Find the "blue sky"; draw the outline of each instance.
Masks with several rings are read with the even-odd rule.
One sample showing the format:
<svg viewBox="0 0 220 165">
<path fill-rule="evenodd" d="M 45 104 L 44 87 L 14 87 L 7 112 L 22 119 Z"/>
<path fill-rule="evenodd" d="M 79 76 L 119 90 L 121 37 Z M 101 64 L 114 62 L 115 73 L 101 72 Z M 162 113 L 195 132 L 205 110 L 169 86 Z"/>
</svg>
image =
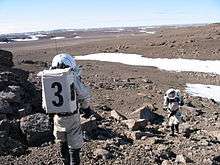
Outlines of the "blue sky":
<svg viewBox="0 0 220 165">
<path fill-rule="evenodd" d="M 20 32 L 66 28 L 83 28 L 106 27 L 135 26 L 162 25 L 165 24 L 180 24 L 205 23 L 220 22 L 220 0 L 0 0 L 0 33 Z"/>
</svg>

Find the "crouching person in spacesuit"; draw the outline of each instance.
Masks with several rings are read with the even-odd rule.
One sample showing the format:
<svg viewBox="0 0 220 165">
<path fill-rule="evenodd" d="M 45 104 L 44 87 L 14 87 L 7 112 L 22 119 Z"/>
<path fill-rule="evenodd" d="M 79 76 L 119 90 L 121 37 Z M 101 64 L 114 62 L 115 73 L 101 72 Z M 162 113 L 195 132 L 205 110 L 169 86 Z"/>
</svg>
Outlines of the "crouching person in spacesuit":
<svg viewBox="0 0 220 165">
<path fill-rule="evenodd" d="M 54 83 L 50 84 L 49 87 L 51 89 L 47 89 L 43 86 L 43 92 L 50 92 L 51 90 L 55 90 L 48 96 L 53 98 L 52 102 L 50 99 L 49 104 L 53 103 L 56 106 L 53 111 L 53 121 L 54 128 L 53 132 L 55 139 L 56 143 L 60 144 L 62 155 L 66 163 L 64 164 L 79 165 L 80 163 L 80 150 L 83 145 L 83 137 L 81 128 L 80 119 L 79 106 L 84 113 L 84 117 L 88 117 L 92 115 L 92 111 L 89 105 L 90 97 L 90 93 L 88 88 L 81 82 L 80 71 L 76 63 L 75 58 L 68 54 L 58 54 L 53 58 L 52 62 L 52 66 L 48 72 L 52 72 L 58 70 L 64 70 L 69 68 L 70 72 L 69 76 L 74 76 L 71 79 L 71 85 L 62 85 L 64 86 L 59 85 L 60 78 L 53 75 L 48 78 L 53 78 Z M 75 110 L 72 112 L 56 113 L 55 108 L 65 109 L 65 106 L 60 106 L 65 103 L 69 106 L 68 100 L 75 100 L 74 106 Z M 64 88 L 68 88 L 65 93 Z M 45 104 L 43 100 L 43 108 Z M 48 98 L 43 98 L 45 101 Z M 43 93 L 43 97 L 47 97 L 44 95 Z M 43 77 L 42 80 L 43 83 Z"/>
<path fill-rule="evenodd" d="M 164 100 L 163 109 L 168 112 L 168 124 L 171 128 L 171 136 L 174 136 L 175 131 L 175 129 L 178 134 L 179 132 L 179 124 L 181 121 L 181 114 L 179 110 L 181 105 L 182 106 L 184 105 L 183 100 L 180 94 L 180 91 L 175 89 L 170 89 L 165 93 Z"/>
</svg>

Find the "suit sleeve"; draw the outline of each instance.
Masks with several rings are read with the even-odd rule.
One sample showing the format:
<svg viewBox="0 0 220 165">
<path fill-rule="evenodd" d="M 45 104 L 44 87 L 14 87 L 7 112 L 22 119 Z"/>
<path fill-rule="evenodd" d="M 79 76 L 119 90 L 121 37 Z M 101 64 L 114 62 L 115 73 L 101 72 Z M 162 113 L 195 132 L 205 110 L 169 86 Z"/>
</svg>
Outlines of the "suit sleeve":
<svg viewBox="0 0 220 165">
<path fill-rule="evenodd" d="M 77 101 L 80 103 L 84 103 L 82 102 L 86 101 L 88 102 L 91 98 L 90 89 L 82 82 L 80 77 L 78 76 L 74 76 L 75 78 L 75 88 L 77 97 Z"/>
</svg>

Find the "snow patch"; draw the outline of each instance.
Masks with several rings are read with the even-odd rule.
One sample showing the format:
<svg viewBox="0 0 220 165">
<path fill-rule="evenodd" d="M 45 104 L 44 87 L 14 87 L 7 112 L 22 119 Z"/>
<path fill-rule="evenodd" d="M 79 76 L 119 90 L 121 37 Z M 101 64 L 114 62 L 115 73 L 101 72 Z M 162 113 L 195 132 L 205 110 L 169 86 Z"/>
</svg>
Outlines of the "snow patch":
<svg viewBox="0 0 220 165">
<path fill-rule="evenodd" d="M 125 29 L 120 28 L 119 29 L 111 30 L 107 30 L 103 32 L 110 33 L 119 33 L 125 30 Z"/>
<path fill-rule="evenodd" d="M 73 38 L 78 39 L 83 38 L 79 36 L 76 36 Z"/>
<path fill-rule="evenodd" d="M 113 30 L 109 31 L 103 31 L 106 33 L 120 33 L 121 31 L 116 30 Z"/>
<path fill-rule="evenodd" d="M 83 56 L 77 56 L 76 59 L 81 60 L 92 60 L 110 62 L 122 63 L 123 64 L 137 66 L 147 66 L 156 67 L 162 70 L 173 71 L 179 72 L 183 71 L 194 72 L 201 72 L 205 73 L 218 74 L 220 75 L 220 70 L 219 68 L 220 64 L 220 60 L 206 60 L 186 59 L 177 58 L 179 59 L 158 58 L 148 58 L 141 56 L 143 55 L 134 54 L 114 53 L 98 53 L 96 54 L 91 54 Z"/>
<path fill-rule="evenodd" d="M 51 38 L 51 40 L 55 40 L 64 39 L 66 37 L 55 37 Z"/>
<path fill-rule="evenodd" d="M 215 101 L 220 102 L 220 86 L 211 85 L 197 84 L 186 84 L 186 89 L 185 89 L 187 93 L 188 93 L 192 96 L 197 96 L 210 99 L 214 99 Z"/>
<path fill-rule="evenodd" d="M 45 34 L 38 34 L 33 36 L 40 37 L 47 37 L 47 35 Z"/>
<path fill-rule="evenodd" d="M 75 29 L 74 29 L 69 29 L 65 31 L 71 32 L 76 31 Z"/>
<path fill-rule="evenodd" d="M 0 44 L 6 44 L 11 42 L 0 42 Z"/>
<path fill-rule="evenodd" d="M 142 33 L 153 34 L 157 33 L 154 31 L 150 31 L 141 30 L 138 32 Z"/>
<path fill-rule="evenodd" d="M 35 35 L 31 35 L 29 36 L 27 37 L 29 38 L 17 39 L 12 39 L 13 41 L 20 42 L 24 42 L 33 41 L 40 40 L 38 39 L 40 38 Z"/>
</svg>

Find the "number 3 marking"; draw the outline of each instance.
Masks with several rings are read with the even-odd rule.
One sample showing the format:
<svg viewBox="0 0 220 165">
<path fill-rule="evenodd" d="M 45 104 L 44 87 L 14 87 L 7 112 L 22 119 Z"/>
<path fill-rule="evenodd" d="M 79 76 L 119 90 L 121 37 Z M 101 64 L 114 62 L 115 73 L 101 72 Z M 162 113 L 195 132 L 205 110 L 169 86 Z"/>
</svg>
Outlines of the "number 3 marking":
<svg viewBox="0 0 220 165">
<path fill-rule="evenodd" d="M 71 96 L 71 101 L 75 101 L 75 93 L 74 84 L 73 82 L 70 86 Z"/>
<path fill-rule="evenodd" d="M 63 96 L 61 94 L 62 90 L 62 86 L 61 83 L 57 82 L 54 82 L 51 86 L 51 88 L 53 88 L 57 87 L 57 93 L 56 91 L 54 95 L 57 97 L 58 97 L 59 101 L 58 104 L 56 101 L 52 101 L 52 104 L 57 107 L 59 107 L 63 105 L 64 101 Z"/>
</svg>

